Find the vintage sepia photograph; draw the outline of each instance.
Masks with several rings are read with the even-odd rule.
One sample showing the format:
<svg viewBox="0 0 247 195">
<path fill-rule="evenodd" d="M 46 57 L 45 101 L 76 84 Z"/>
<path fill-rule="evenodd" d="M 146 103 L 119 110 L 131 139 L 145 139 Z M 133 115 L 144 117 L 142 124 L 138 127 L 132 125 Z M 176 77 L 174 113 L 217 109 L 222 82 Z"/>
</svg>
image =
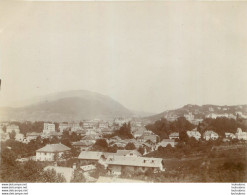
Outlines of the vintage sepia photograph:
<svg viewBox="0 0 247 195">
<path fill-rule="evenodd" d="M 0 183 L 247 183 L 247 9 L 247 2 L 234 1 L 174 1 L 25 1 L 1 0 L 0 5 L 0 132 L 1 136 Z"/>
</svg>

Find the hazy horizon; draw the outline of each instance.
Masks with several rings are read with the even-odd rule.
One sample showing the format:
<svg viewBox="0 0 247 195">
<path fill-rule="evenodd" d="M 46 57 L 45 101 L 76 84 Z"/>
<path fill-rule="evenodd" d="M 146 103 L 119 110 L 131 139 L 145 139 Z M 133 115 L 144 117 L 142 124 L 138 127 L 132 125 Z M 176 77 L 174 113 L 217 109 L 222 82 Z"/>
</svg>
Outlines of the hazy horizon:
<svg viewBox="0 0 247 195">
<path fill-rule="evenodd" d="M 10 106 L 15 102 L 62 91 L 77 90 L 88 90 L 109 96 L 131 110 L 158 113 L 171 109 L 179 108 L 187 104 L 241 105 L 247 103 L 247 75 L 247 22 L 243 19 L 247 17 L 247 4 L 243 2 L 114 2 L 25 2 L 2 1 L 0 5 L 0 76 L 2 83 L 0 94 L 0 106 Z"/>
</svg>

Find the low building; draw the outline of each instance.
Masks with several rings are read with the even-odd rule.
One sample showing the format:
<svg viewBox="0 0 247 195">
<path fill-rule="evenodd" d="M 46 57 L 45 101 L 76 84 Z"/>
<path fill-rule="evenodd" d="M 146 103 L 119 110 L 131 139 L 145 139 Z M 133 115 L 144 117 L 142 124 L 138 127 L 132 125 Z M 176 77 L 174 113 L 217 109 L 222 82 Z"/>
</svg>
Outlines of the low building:
<svg viewBox="0 0 247 195">
<path fill-rule="evenodd" d="M 51 161 L 58 160 L 62 159 L 62 156 L 67 153 L 71 150 L 70 148 L 62 144 L 48 144 L 42 148 L 38 149 L 36 152 L 36 160 L 39 161 Z"/>
<path fill-rule="evenodd" d="M 209 131 L 205 131 L 203 135 L 203 137 L 206 141 L 211 140 L 215 140 L 219 138 L 219 135 L 215 132 L 211 130 L 207 130 Z"/>
<path fill-rule="evenodd" d="M 199 140 L 201 137 L 201 133 L 195 129 L 194 129 L 190 131 L 188 131 L 186 132 L 189 138 L 190 136 L 190 138 L 193 137 L 197 140 Z"/>
<path fill-rule="evenodd" d="M 174 132 L 169 135 L 169 139 L 179 139 L 179 133 L 178 132 Z"/>
<path fill-rule="evenodd" d="M 119 156 L 113 155 L 115 156 L 109 156 L 106 160 L 107 169 L 109 173 L 110 174 L 119 176 L 120 175 L 124 172 L 131 173 L 133 172 L 138 173 L 144 173 L 149 170 L 150 170 L 155 173 L 155 172 L 164 171 L 164 163 L 162 158 L 155 158 L 139 157 L 135 157 Z"/>
<path fill-rule="evenodd" d="M 97 163 L 100 159 L 103 153 L 104 152 L 90 151 L 83 151 L 79 154 L 78 159 L 80 163 L 80 164 L 84 165 L 82 164 L 90 164 L 94 163 L 93 164 Z"/>
</svg>

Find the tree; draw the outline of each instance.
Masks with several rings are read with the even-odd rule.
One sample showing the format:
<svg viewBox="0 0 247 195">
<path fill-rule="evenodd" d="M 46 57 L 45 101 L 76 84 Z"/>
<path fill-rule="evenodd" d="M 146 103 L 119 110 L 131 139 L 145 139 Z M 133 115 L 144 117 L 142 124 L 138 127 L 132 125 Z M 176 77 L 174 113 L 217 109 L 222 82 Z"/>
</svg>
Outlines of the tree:
<svg viewBox="0 0 247 195">
<path fill-rule="evenodd" d="M 61 183 L 66 182 L 66 180 L 62 174 L 55 173 L 57 172 L 53 169 L 49 169 L 45 171 L 44 171 L 41 176 L 41 182 L 50 183 Z"/>
<path fill-rule="evenodd" d="M 132 150 L 136 149 L 135 145 L 132 143 L 128 143 L 125 147 L 126 150 Z"/>
<path fill-rule="evenodd" d="M 106 140 L 104 139 L 97 139 L 95 144 L 93 145 L 95 146 L 104 148 L 108 148 L 108 144 Z"/>
<path fill-rule="evenodd" d="M 13 140 L 15 139 L 16 133 L 15 131 L 11 131 L 13 132 L 9 133 L 9 138 Z"/>
<path fill-rule="evenodd" d="M 145 150 L 141 145 L 138 149 L 138 152 L 142 154 L 143 155 L 145 151 Z"/>
</svg>

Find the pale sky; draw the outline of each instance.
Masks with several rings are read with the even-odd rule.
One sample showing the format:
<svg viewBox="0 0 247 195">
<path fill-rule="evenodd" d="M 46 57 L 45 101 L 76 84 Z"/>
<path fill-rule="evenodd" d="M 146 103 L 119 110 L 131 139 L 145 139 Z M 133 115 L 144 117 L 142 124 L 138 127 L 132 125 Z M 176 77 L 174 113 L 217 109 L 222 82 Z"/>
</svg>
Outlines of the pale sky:
<svg viewBox="0 0 247 195">
<path fill-rule="evenodd" d="M 2 1 L 0 8 L 0 75 L 2 82 L 0 101 L 0 106 L 10 106 L 13 102 L 55 92 L 82 89 L 98 92 L 111 97 L 130 109 L 157 113 L 168 109 L 181 107 L 186 104 L 211 104 L 226 105 L 247 104 L 247 2 L 124 2 L 14 2 Z"/>
</svg>

